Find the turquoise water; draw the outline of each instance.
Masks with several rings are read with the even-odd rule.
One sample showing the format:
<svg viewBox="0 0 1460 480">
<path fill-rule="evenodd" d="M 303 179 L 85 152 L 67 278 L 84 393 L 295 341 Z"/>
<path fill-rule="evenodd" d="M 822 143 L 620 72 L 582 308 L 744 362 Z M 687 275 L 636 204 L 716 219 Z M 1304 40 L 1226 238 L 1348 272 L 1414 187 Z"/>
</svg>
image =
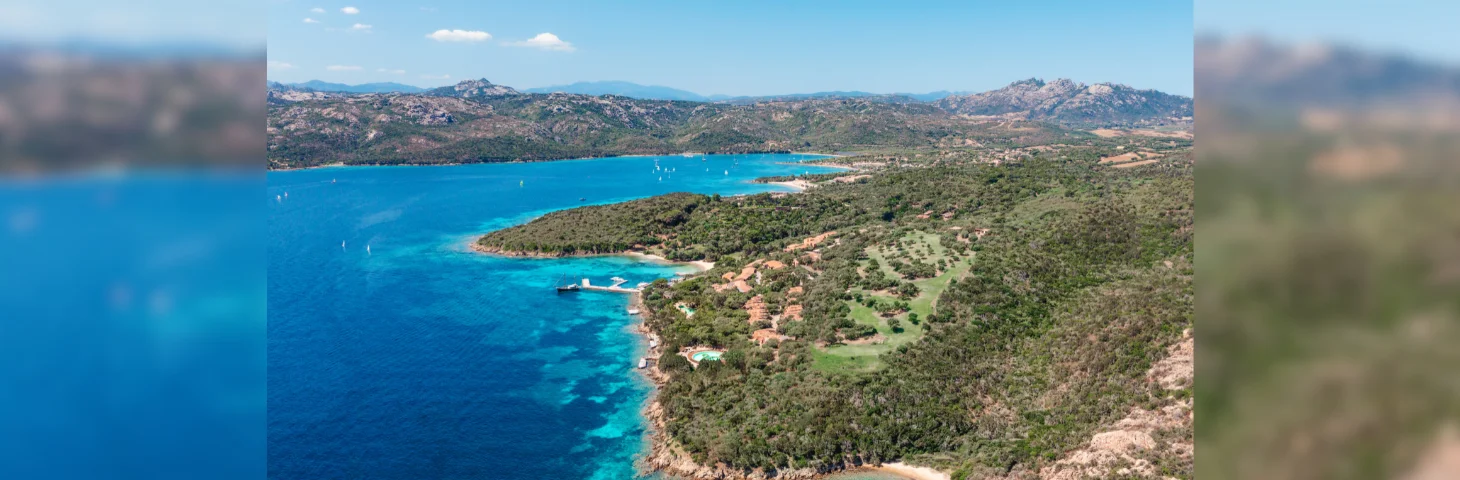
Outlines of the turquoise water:
<svg viewBox="0 0 1460 480">
<path fill-rule="evenodd" d="M 709 360 L 712 361 L 716 361 L 720 360 L 721 356 L 721 352 L 706 351 L 704 352 L 699 352 L 692 355 L 692 359 L 697 362 Z"/>
<path fill-rule="evenodd" d="M 634 369 L 645 347 L 633 332 L 625 295 L 597 291 L 558 295 L 553 288 L 560 277 L 589 277 L 594 284 L 608 284 L 614 275 L 633 283 L 671 277 L 683 268 L 614 257 L 559 259 L 502 258 L 473 253 L 467 246 L 480 233 L 523 222 L 549 211 L 596 203 L 607 203 L 678 191 L 736 194 L 782 189 L 747 181 L 762 176 L 826 172 L 827 168 L 781 164 L 810 158 L 796 155 L 730 155 L 708 157 L 634 157 L 538 163 L 428 167 L 351 167 L 269 173 L 266 202 L 269 210 L 268 283 L 268 453 L 270 478 L 358 478 L 633 479 L 633 460 L 643 449 L 644 423 L 639 413 L 651 387 Z"/>
</svg>

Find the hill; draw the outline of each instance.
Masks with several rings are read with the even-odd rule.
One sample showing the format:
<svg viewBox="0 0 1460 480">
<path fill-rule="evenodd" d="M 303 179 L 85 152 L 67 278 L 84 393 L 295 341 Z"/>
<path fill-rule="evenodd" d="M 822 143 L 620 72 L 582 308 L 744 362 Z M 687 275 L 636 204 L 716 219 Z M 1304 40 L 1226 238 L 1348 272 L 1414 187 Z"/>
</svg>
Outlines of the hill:
<svg viewBox="0 0 1460 480">
<path fill-rule="evenodd" d="M 936 164 L 856 173 L 856 181 L 824 180 L 803 193 L 723 197 L 678 193 L 622 203 L 552 212 L 525 224 L 489 233 L 476 242 L 480 251 L 554 255 L 641 251 L 679 260 L 713 260 L 714 268 L 700 275 L 650 284 L 641 295 L 645 327 L 655 341 L 647 371 L 659 387 L 648 412 L 655 431 L 646 465 L 692 478 L 808 478 L 801 475 L 898 460 L 952 472 L 951 478 L 1192 478 L 1191 353 L 1193 185 L 1189 146 L 1162 150 L 1169 160 L 1135 169 L 1107 169 L 1094 150 L 1067 147 L 1004 165 L 975 164 L 967 155 L 940 155 Z M 693 357 L 706 350 L 723 352 L 716 362 Z"/>
<path fill-rule="evenodd" d="M 1101 83 L 1088 85 L 1067 79 L 1059 79 L 1049 82 L 1031 78 L 1015 82 L 1001 89 L 969 95 L 951 95 L 934 102 L 938 107 L 955 114 L 982 116 L 998 116 L 1055 122 L 1068 125 L 1089 126 L 1140 126 L 1190 123 L 1193 112 L 1193 102 L 1191 98 L 1168 94 L 1153 90 L 1138 90 L 1121 84 Z"/>
<path fill-rule="evenodd" d="M 1453 112 L 1460 103 L 1460 68 L 1450 65 L 1431 63 L 1404 55 L 1376 53 L 1338 46 L 1317 44 L 1298 48 L 1265 42 L 1259 39 L 1227 40 L 1216 38 L 1199 38 L 1195 45 L 1197 90 L 1206 98 L 1218 98 L 1224 103 L 1255 105 L 1266 109 L 1322 106 L 1329 109 L 1379 106 L 1431 111 Z"/>
<path fill-rule="evenodd" d="M 1050 143 L 1071 134 L 1049 124 L 990 122 L 956 117 L 923 102 L 892 103 L 870 99 L 810 99 L 738 105 L 567 94 L 526 94 L 481 79 L 416 94 L 345 94 L 270 88 L 268 106 L 268 156 L 271 168 L 293 168 L 340 162 L 354 164 L 402 164 L 525 161 L 636 154 L 779 152 L 797 150 L 837 151 L 889 147 L 929 147 L 941 144 L 998 144 L 1016 139 L 1023 144 Z"/>
<path fill-rule="evenodd" d="M 413 93 L 425 91 L 424 88 L 392 82 L 369 83 L 354 85 L 326 82 L 318 80 L 311 80 L 306 82 L 283 84 L 292 87 L 324 92 L 361 93 L 381 93 L 390 92 Z"/>
<path fill-rule="evenodd" d="M 752 96 L 704 95 L 689 91 L 661 86 L 649 86 L 623 81 L 593 81 L 546 87 L 530 88 L 521 91 L 528 93 L 570 93 L 599 96 L 606 95 L 615 95 L 639 99 L 660 100 L 675 100 L 705 102 L 721 102 L 737 104 L 748 104 L 771 101 L 785 101 L 824 98 L 878 98 L 893 102 L 931 102 L 953 95 L 968 93 L 960 92 L 938 91 L 918 94 L 910 93 L 900 93 L 884 94 L 861 91 L 833 91 Z"/>
<path fill-rule="evenodd" d="M 593 82 L 578 82 L 567 85 L 533 88 L 522 90 L 528 93 L 568 93 L 598 96 L 605 95 L 615 95 L 638 99 L 659 100 L 676 100 L 706 102 L 712 98 L 692 92 L 663 86 L 649 86 L 623 81 L 597 81 Z"/>
</svg>

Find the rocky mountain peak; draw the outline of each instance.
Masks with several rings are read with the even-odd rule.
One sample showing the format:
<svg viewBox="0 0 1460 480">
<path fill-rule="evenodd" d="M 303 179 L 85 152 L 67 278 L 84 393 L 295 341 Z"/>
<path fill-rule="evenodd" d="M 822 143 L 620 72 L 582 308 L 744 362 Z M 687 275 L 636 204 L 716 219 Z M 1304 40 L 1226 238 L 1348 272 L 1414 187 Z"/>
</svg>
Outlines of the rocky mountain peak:
<svg viewBox="0 0 1460 480">
<path fill-rule="evenodd" d="M 442 87 L 432 90 L 430 94 L 441 96 L 453 96 L 466 98 L 508 95 L 515 95 L 520 93 L 510 87 L 494 84 L 485 78 L 460 81 L 455 85 L 447 87 Z"/>
<path fill-rule="evenodd" d="M 935 102 L 938 107 L 955 114 L 986 116 L 1007 116 L 1036 120 L 1045 120 L 1071 124 L 1121 124 L 1125 125 L 1170 123 L 1192 115 L 1192 102 L 1190 98 L 1175 96 L 1151 90 L 1137 90 L 1124 85 L 1105 83 L 1089 85 L 1063 78 L 1045 82 L 1035 77 L 1014 82 L 1000 89 L 969 95 L 953 95 Z"/>
</svg>

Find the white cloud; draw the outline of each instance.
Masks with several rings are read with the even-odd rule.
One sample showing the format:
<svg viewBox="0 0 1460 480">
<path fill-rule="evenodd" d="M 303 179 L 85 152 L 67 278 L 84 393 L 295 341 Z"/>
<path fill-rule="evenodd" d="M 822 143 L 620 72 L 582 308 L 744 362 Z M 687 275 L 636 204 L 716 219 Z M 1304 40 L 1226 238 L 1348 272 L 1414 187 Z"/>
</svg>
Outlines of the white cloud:
<svg viewBox="0 0 1460 480">
<path fill-rule="evenodd" d="M 407 73 L 404 69 L 394 69 L 378 68 L 376 72 L 396 74 L 398 75 Z"/>
<path fill-rule="evenodd" d="M 315 7 L 310 10 L 310 12 L 315 13 L 325 13 L 324 9 L 319 7 Z"/>
<path fill-rule="evenodd" d="M 452 78 L 447 73 L 442 75 L 421 75 L 420 78 L 424 79 L 443 80 Z"/>
<path fill-rule="evenodd" d="M 523 47 L 531 47 L 546 50 L 570 52 L 574 51 L 575 47 L 570 43 L 562 40 L 552 33 L 541 33 L 532 38 L 524 41 L 504 43 L 505 45 Z"/>
<path fill-rule="evenodd" d="M 352 31 L 362 31 L 368 33 L 370 33 L 373 26 L 367 24 L 355 23 L 351 28 Z"/>
<path fill-rule="evenodd" d="M 362 67 L 358 66 L 340 65 L 331 65 L 326 67 L 327 70 L 332 71 L 358 71 L 362 70 Z"/>
<path fill-rule="evenodd" d="M 267 68 L 274 69 L 289 69 L 294 68 L 294 65 L 286 62 L 270 60 L 267 63 Z"/>
<path fill-rule="evenodd" d="M 442 42 L 480 42 L 489 40 L 493 37 L 488 33 L 483 31 L 472 31 L 456 29 L 441 29 L 427 35 L 425 37 Z"/>
<path fill-rule="evenodd" d="M 357 8 L 352 6 L 348 6 L 341 9 L 341 12 L 348 15 L 352 15 L 360 13 L 360 10 Z"/>
<path fill-rule="evenodd" d="M 309 24 L 320 23 L 320 22 L 311 18 L 306 18 L 302 22 Z"/>
</svg>

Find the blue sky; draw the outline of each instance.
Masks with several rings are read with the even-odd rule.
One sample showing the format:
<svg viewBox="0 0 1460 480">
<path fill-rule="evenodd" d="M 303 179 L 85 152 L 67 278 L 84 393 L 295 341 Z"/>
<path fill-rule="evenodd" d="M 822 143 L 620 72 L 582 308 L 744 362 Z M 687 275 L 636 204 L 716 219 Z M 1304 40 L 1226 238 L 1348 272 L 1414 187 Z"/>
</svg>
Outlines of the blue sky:
<svg viewBox="0 0 1460 480">
<path fill-rule="evenodd" d="M 1195 25 L 1197 33 L 1230 36 L 1260 36 L 1286 43 L 1326 42 L 1411 55 L 1425 59 L 1460 64 L 1460 2 L 1450 0 L 1195 0 Z"/>
<path fill-rule="evenodd" d="M 472 77 L 520 88 L 599 80 L 620 80 L 679 88 L 703 94 L 755 95 L 836 90 L 918 93 L 937 90 L 987 90 L 1027 77 L 1066 77 L 1087 83 L 1114 82 L 1190 96 L 1192 89 L 1193 4 L 1170 0 L 1105 2 L 1083 1 L 873 1 L 795 2 L 744 0 L 729 2 L 683 1 L 595 2 L 518 1 L 405 2 L 274 0 L 268 11 L 269 79 L 288 83 L 313 79 L 354 84 L 387 81 L 424 86 L 448 85 Z"/>
</svg>

